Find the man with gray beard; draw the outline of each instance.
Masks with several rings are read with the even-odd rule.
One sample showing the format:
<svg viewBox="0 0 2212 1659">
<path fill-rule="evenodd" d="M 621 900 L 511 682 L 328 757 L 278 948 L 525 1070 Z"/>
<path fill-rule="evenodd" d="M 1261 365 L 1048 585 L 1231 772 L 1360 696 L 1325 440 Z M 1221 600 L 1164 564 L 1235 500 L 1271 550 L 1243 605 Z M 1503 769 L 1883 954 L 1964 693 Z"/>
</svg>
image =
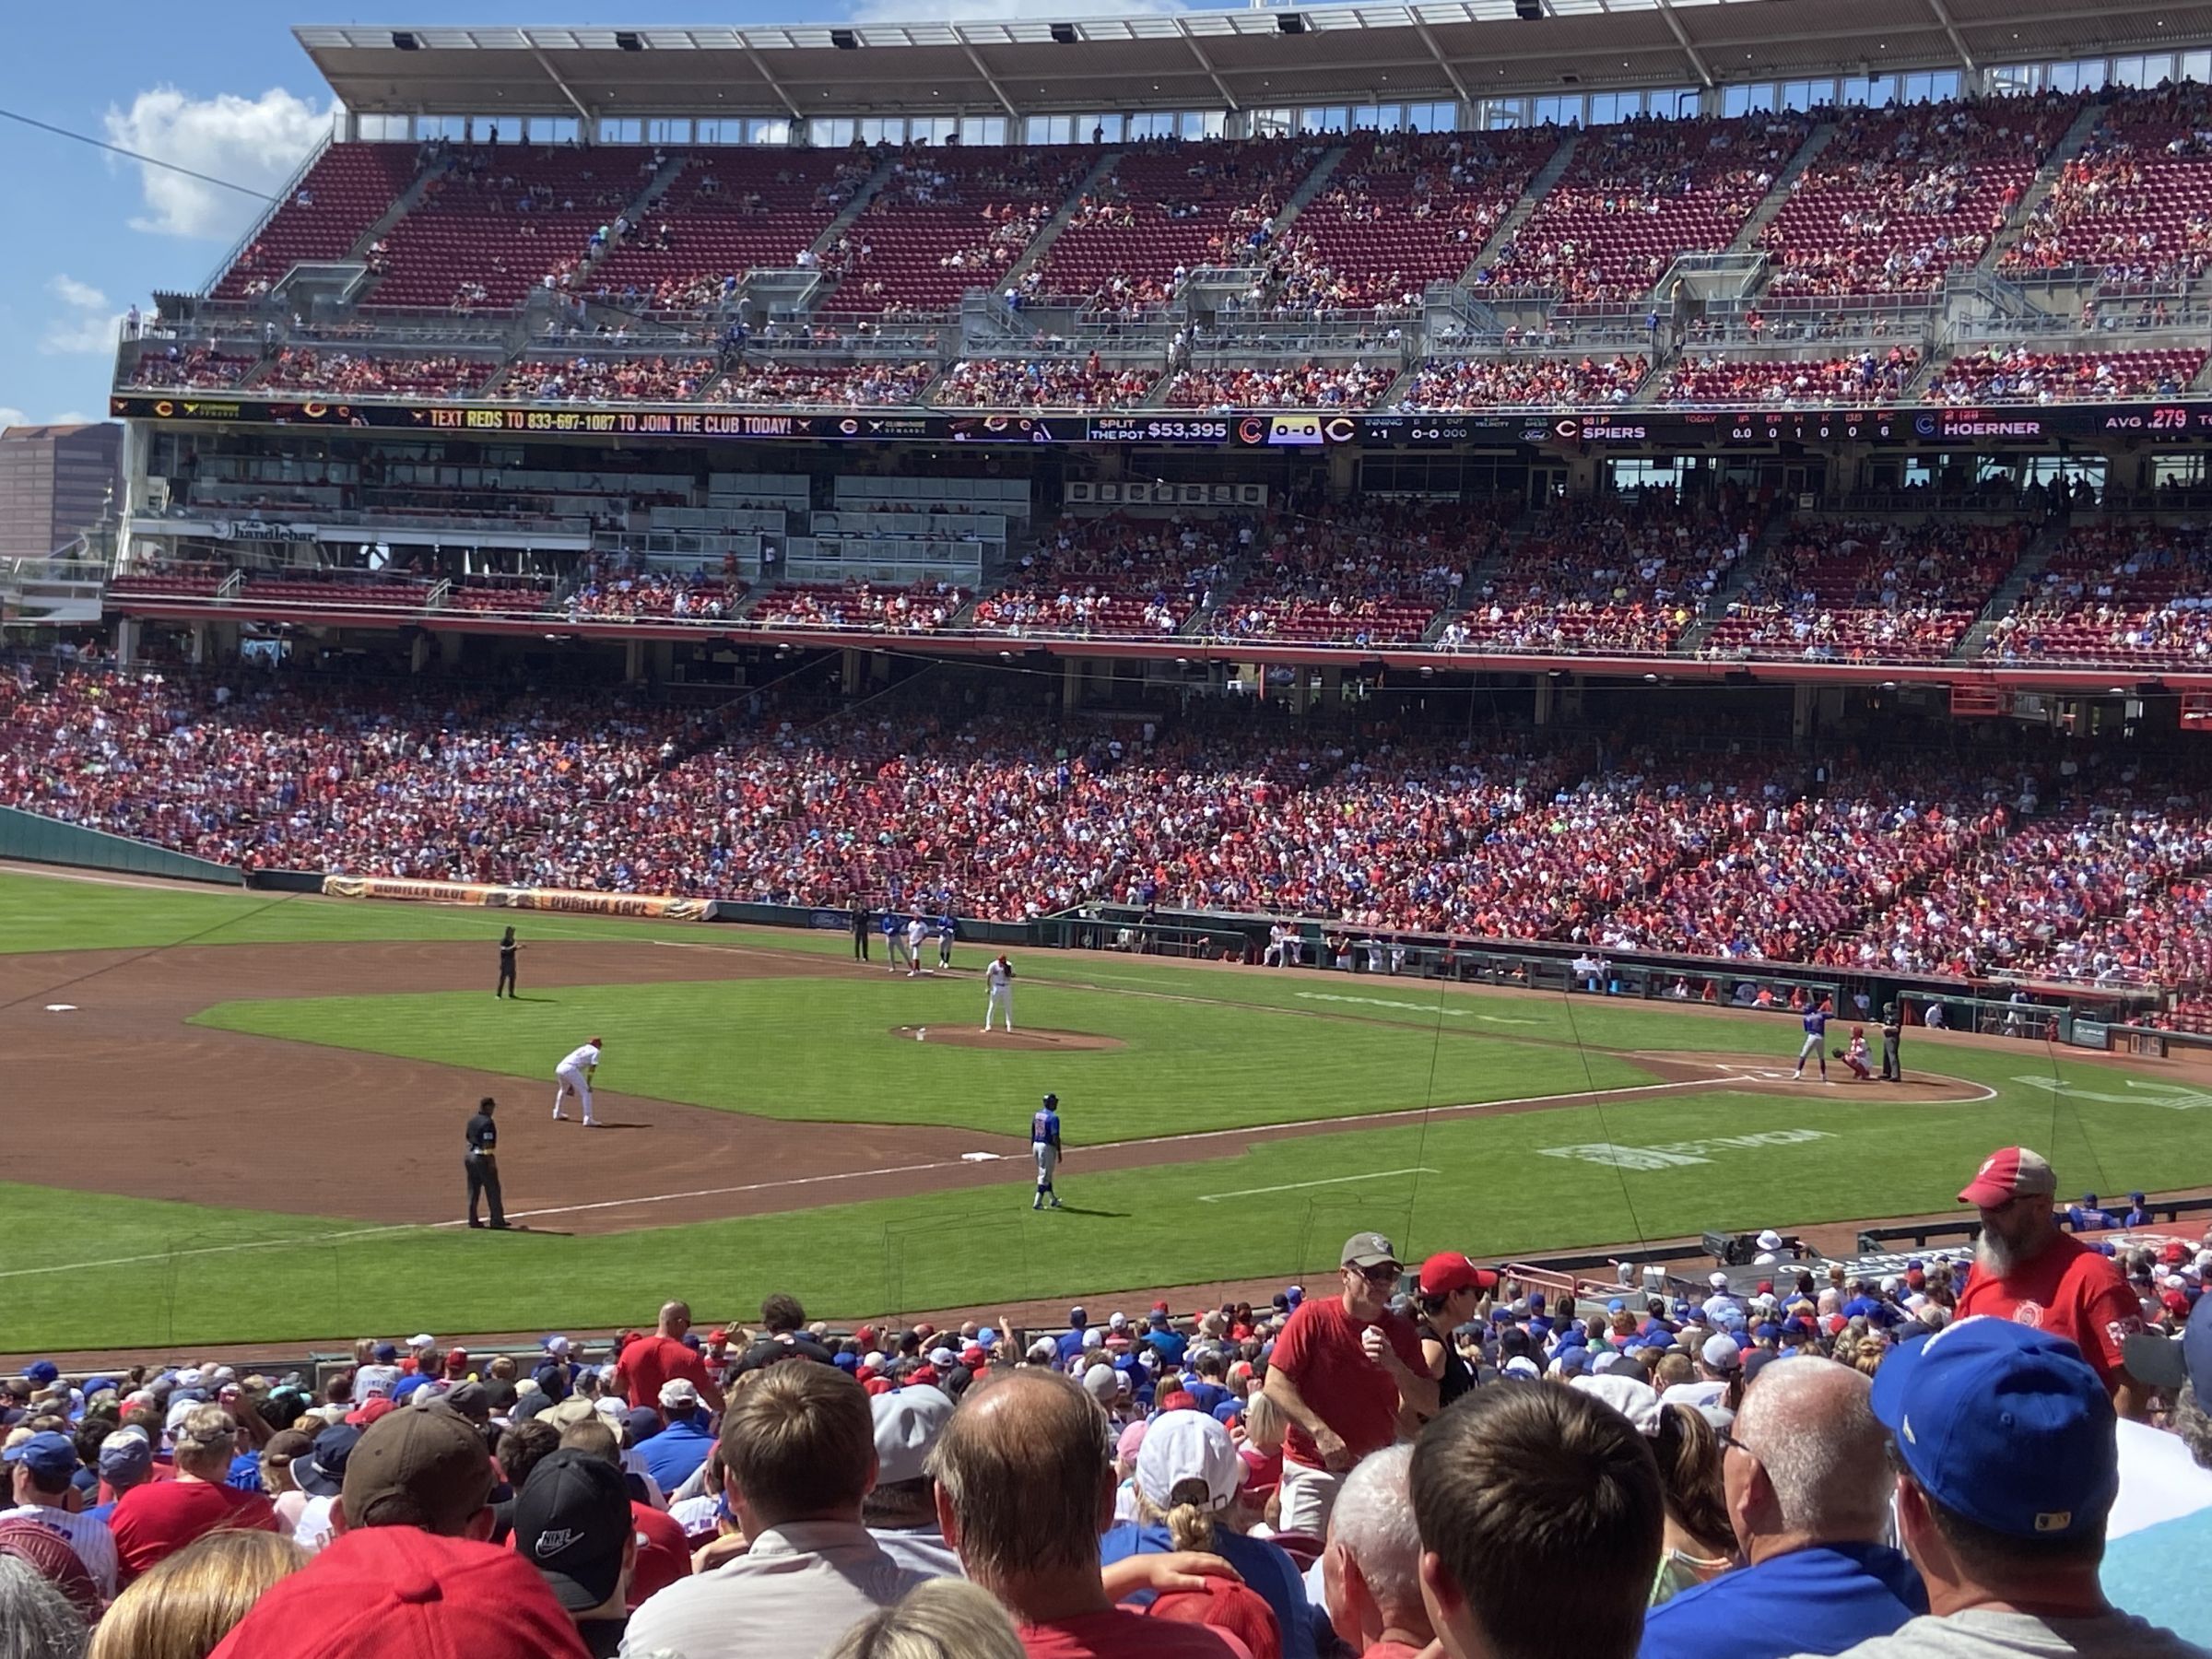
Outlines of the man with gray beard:
<svg viewBox="0 0 2212 1659">
<path fill-rule="evenodd" d="M 1954 1310 L 1954 1320 L 1989 1314 L 2047 1332 L 2073 1342 L 2098 1374 L 2121 1415 L 2140 1418 L 2147 1410 L 2145 1389 L 2124 1368 L 2124 1339 L 2142 1329 L 2141 1306 L 2118 1265 L 2060 1229 L 2053 1211 L 2055 1175 L 2047 1160 L 2030 1149 L 2015 1147 L 1999 1150 L 1987 1158 L 1958 1198 L 1979 1208 L 1981 1222 L 1974 1264 Z"/>
</svg>

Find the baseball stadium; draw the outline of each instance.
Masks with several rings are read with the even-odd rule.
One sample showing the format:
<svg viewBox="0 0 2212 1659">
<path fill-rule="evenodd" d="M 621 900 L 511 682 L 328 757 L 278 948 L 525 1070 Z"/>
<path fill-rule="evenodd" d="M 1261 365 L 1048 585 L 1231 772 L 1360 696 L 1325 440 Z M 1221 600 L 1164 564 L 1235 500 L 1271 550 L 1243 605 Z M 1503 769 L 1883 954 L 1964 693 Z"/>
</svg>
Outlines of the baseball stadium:
<svg viewBox="0 0 2212 1659">
<path fill-rule="evenodd" d="M 0 563 L 0 1049 L 6 1065 L 0 1347 L 18 1394 L 129 1377 L 159 1407 L 219 1363 L 347 1394 L 406 1332 L 469 1358 L 623 1355 L 637 1331 L 793 1341 L 794 1314 L 878 1395 L 919 1372 L 1119 1356 L 1126 1315 L 1243 1347 L 1233 1392 L 1260 1396 L 1279 1322 L 1346 1275 L 1455 1309 L 1468 1365 L 1579 1375 L 1544 1310 L 1608 1305 L 1618 1340 L 1741 1377 L 1720 1306 L 1749 1299 L 1745 1343 L 1874 1367 L 2034 1202 L 2134 1294 L 2110 1342 L 2183 1332 L 2212 1264 L 2212 6 L 2137 0 L 1433 0 L 849 25 L 298 27 L 338 116 L 198 290 L 136 294 L 112 362 L 122 480 L 104 523 L 47 558 Z M 2124 1417 L 2171 1408 L 2134 1349 L 2098 1365 Z"/>
<path fill-rule="evenodd" d="M 1153 20 L 806 30 L 296 30 L 346 113 L 199 293 L 156 295 L 119 347 L 112 413 L 126 423 L 125 490 L 109 547 L 10 571 L 5 965 L 14 1213 L 54 1245 L 0 1272 L 0 1323 L 25 1352 L 616 1324 L 664 1292 L 740 1312 L 774 1288 L 846 1319 L 1303 1276 L 1356 1224 L 1488 1259 L 1695 1257 L 1702 1236 L 1858 1224 L 1952 1211 L 1960 1170 L 2008 1141 L 2045 1150 L 2071 1188 L 2190 1197 L 2212 1179 L 2180 1113 L 2202 1108 L 2212 801 L 2196 731 L 2212 701 L 2204 460 L 2206 53 L 2183 50 L 2171 7 L 1972 18 L 1914 0 L 1777 31 L 1775 7 L 1474 4 L 1438 18 L 1371 8 L 1196 13 Z M 465 1225 L 462 1128 L 482 1096 L 498 1099 L 507 1237 Z M 1063 1112 L 1062 1209 L 1036 1213 L 1028 1125 L 1048 1092 Z M 603 1039 L 593 1131 L 551 1118 L 557 1065 Z M 989 965 L 1003 953 L 1019 1020 L 982 1033 Z M 520 988 L 491 993 L 512 925 Z"/>
</svg>

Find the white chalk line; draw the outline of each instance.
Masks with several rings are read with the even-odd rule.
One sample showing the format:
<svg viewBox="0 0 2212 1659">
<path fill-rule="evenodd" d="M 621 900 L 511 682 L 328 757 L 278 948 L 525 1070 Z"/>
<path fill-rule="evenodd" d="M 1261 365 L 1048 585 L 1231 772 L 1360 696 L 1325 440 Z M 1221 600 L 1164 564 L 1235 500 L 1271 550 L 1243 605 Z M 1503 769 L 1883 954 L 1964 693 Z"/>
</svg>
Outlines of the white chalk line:
<svg viewBox="0 0 2212 1659">
<path fill-rule="evenodd" d="M 1257 1195 L 1336 1184 L 1349 1183 L 1420 1173 L 1441 1173 L 1432 1167 L 1418 1166 L 1367 1173 L 1313 1180 L 1197 1195 L 1196 1202 L 1211 1202 L 1244 1196 Z"/>
</svg>

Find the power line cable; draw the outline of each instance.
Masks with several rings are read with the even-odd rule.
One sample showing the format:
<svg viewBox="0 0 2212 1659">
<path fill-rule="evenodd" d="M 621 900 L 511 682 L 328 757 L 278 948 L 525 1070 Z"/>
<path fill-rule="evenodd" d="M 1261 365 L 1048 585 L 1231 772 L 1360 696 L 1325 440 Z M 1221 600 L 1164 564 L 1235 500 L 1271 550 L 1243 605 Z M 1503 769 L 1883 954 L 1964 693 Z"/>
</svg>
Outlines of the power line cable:
<svg viewBox="0 0 2212 1659">
<path fill-rule="evenodd" d="M 0 108 L 0 117 L 149 166 L 162 169 L 203 182 L 273 203 L 277 199 L 271 194 L 119 146 L 79 132 L 36 119 L 11 110 Z"/>
</svg>

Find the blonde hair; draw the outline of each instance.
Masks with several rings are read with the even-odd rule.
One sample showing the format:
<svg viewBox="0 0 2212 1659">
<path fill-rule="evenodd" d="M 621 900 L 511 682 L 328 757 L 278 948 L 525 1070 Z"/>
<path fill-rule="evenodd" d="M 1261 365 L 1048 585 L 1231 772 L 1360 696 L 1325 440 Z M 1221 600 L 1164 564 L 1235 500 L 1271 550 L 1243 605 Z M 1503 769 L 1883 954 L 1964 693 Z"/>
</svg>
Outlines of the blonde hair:
<svg viewBox="0 0 2212 1659">
<path fill-rule="evenodd" d="M 205 1659 L 269 1588 L 306 1564 L 309 1553 L 287 1535 L 255 1531 L 219 1530 L 205 1535 L 157 1564 L 125 1589 L 97 1627 L 87 1659 Z"/>
<path fill-rule="evenodd" d="M 1006 1612 L 987 1592 L 964 1580 L 943 1578 L 925 1581 L 895 1604 L 857 1623 L 827 1655 L 825 1659 L 1024 1659 L 1024 1650 Z"/>
<path fill-rule="evenodd" d="M 1215 1552 L 1217 1512 L 1213 1509 L 1211 1491 L 1203 1477 L 1192 1477 L 1177 1482 L 1169 1493 L 1170 1504 L 1164 1509 L 1153 1503 L 1140 1489 L 1135 1493 L 1141 1520 L 1163 1524 L 1170 1535 L 1170 1549 L 1180 1552 Z"/>
<path fill-rule="evenodd" d="M 1272 1453 L 1280 1449 L 1284 1442 L 1288 1426 L 1287 1417 L 1277 1402 L 1255 1386 L 1245 1401 L 1244 1424 L 1247 1441 L 1265 1453 Z"/>
</svg>

